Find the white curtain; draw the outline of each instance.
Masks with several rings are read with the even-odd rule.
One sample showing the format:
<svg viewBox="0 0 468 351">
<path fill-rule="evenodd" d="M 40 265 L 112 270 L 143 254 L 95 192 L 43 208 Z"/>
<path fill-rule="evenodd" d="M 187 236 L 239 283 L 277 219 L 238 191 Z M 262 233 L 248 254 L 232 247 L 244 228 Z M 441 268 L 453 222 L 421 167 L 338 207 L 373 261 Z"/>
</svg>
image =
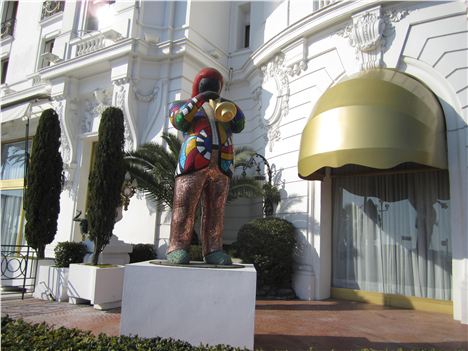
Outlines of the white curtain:
<svg viewBox="0 0 468 351">
<path fill-rule="evenodd" d="M 424 172 L 376 176 L 345 176 L 333 178 L 333 286 L 371 291 L 446 300 L 451 300 L 451 242 L 449 216 L 450 207 L 448 173 L 444 171 Z"/>
<path fill-rule="evenodd" d="M 21 213 L 22 199 L 22 190 L 9 190 L 1 192 L 1 245 L 17 245 L 17 237 L 19 230 L 19 226 Z"/>
</svg>

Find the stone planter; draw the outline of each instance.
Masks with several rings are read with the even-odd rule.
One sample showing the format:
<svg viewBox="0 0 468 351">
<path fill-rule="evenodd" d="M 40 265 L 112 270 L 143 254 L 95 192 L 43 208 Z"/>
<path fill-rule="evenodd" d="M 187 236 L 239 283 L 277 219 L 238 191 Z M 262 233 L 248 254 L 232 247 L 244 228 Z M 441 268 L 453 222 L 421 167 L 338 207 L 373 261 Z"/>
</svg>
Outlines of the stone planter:
<svg viewBox="0 0 468 351">
<path fill-rule="evenodd" d="M 67 288 L 69 268 L 62 267 L 48 266 L 40 266 L 38 269 L 38 273 L 36 279 L 36 284 L 34 294 L 33 292 L 33 297 L 38 299 L 56 301 L 63 302 L 68 300 Z"/>
<path fill-rule="evenodd" d="M 108 267 L 102 267 L 83 264 L 71 264 L 69 271 L 67 292 L 69 297 L 69 302 L 73 304 L 90 303 L 97 309 L 104 310 L 120 307 L 121 305 L 123 284 L 124 266 L 116 265 Z"/>
</svg>

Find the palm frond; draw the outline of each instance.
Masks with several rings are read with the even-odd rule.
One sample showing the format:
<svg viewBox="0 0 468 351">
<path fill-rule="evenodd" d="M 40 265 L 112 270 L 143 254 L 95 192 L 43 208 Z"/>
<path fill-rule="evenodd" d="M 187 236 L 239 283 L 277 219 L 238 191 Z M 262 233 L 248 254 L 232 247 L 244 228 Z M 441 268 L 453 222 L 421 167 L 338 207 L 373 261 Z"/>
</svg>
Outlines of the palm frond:
<svg viewBox="0 0 468 351">
<path fill-rule="evenodd" d="M 252 178 L 248 177 L 233 177 L 230 183 L 230 187 L 228 197 L 228 201 L 232 201 L 238 198 L 251 198 L 262 197 L 263 193 L 262 188 L 258 181 Z"/>
</svg>

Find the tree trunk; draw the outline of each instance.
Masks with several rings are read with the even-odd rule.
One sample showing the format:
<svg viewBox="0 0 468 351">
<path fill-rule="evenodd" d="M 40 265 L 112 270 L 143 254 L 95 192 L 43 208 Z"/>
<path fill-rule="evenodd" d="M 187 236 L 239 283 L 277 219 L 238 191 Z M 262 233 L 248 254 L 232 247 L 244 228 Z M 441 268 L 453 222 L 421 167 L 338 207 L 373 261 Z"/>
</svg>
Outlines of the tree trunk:
<svg viewBox="0 0 468 351">
<path fill-rule="evenodd" d="M 98 263 L 100 252 L 101 251 L 98 247 L 97 243 L 95 241 L 94 243 L 94 247 L 92 259 L 92 263 L 94 266 L 98 265 Z"/>
<path fill-rule="evenodd" d="M 37 258 L 40 259 L 44 259 L 45 257 L 45 245 L 42 245 L 37 248 Z"/>
</svg>

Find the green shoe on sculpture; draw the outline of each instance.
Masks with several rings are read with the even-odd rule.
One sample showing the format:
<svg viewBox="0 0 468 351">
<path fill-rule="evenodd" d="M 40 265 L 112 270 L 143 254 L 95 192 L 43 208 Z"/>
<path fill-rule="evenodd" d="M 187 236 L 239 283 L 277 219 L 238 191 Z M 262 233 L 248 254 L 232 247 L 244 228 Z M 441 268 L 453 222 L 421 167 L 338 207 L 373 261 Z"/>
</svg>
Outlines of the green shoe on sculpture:
<svg viewBox="0 0 468 351">
<path fill-rule="evenodd" d="M 204 259 L 205 263 L 209 264 L 220 265 L 232 265 L 232 261 L 230 256 L 224 252 L 222 251 L 216 251 L 211 253 L 204 257 Z"/>
<path fill-rule="evenodd" d="M 190 256 L 188 252 L 187 251 L 182 249 L 178 249 L 167 254 L 167 259 L 170 263 L 175 264 L 189 264 L 190 260 Z"/>
</svg>

